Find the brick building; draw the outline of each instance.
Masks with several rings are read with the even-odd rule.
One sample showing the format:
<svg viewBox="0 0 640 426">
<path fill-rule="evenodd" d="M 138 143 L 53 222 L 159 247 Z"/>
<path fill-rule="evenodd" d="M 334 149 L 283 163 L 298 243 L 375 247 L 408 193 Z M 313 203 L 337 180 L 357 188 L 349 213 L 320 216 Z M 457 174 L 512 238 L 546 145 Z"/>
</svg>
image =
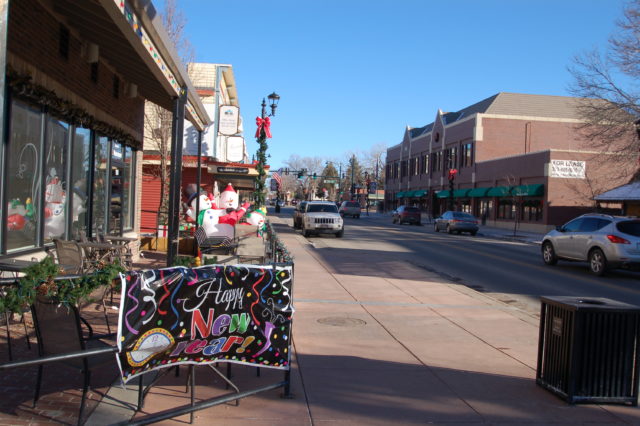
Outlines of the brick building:
<svg viewBox="0 0 640 426">
<path fill-rule="evenodd" d="M 2 141 L 0 152 L 0 203 L 4 208 L 0 208 L 0 256 L 36 257 L 44 254 L 43 249 L 56 238 L 66 239 L 79 238 L 81 230 L 88 236 L 104 233 L 132 236 L 138 235 L 143 137 L 144 101 L 149 100 L 192 122 L 200 132 L 210 120 L 171 44 L 158 15 L 150 2 L 46 0 L 0 0 L 0 79 L 2 83 Z"/>
<path fill-rule="evenodd" d="M 454 210 L 467 211 L 485 220 L 488 225 L 511 228 L 517 219 L 521 229 L 542 232 L 594 207 L 593 195 L 624 182 L 609 177 L 599 158 L 607 154 L 594 152 L 588 148 L 588 142 L 577 129 L 581 122 L 577 110 L 579 99 L 568 97 L 505 93 L 499 93 L 457 112 L 437 112 L 434 122 L 420 128 L 407 128 L 401 143 L 388 149 L 386 161 L 386 181 L 385 210 L 393 209 L 402 204 L 415 205 L 434 217 L 453 206 Z M 449 180 L 450 169 L 456 169 L 453 180 Z"/>
</svg>

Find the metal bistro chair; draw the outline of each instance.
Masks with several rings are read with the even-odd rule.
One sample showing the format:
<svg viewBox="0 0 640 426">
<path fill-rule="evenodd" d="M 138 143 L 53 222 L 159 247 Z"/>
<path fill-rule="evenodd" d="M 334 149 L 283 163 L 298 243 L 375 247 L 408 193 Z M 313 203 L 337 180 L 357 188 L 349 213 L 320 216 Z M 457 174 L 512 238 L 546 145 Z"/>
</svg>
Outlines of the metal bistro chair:
<svg viewBox="0 0 640 426">
<path fill-rule="evenodd" d="M 77 275 L 94 273 L 96 270 L 96 264 L 94 260 L 87 257 L 85 252 L 78 242 L 58 239 L 54 239 L 55 253 L 55 258 L 60 265 L 64 265 L 64 272 L 67 274 L 77 274 Z M 108 332 L 111 333 L 110 323 L 108 317 L 108 311 L 106 303 L 107 294 L 111 291 L 111 287 L 107 286 L 104 290 L 98 289 L 92 296 L 93 299 L 98 299 L 101 304 Z M 48 254 L 52 255 L 51 250 Z"/>
<path fill-rule="evenodd" d="M 47 356 L 103 347 L 113 346 L 99 339 L 107 336 L 94 336 L 93 331 L 88 323 L 81 318 L 77 306 L 66 306 L 39 295 L 31 308 L 38 344 L 39 356 Z M 87 392 L 90 386 L 91 370 L 102 365 L 116 362 L 112 353 L 89 357 L 69 359 L 61 362 L 82 372 L 84 376 L 82 397 L 78 417 L 78 424 L 82 424 L 82 419 Z M 38 368 L 37 381 L 35 390 L 33 406 L 35 407 L 40 395 L 41 385 L 44 365 L 40 364 Z M 85 338 L 81 322 L 87 327 L 88 336 Z"/>
</svg>

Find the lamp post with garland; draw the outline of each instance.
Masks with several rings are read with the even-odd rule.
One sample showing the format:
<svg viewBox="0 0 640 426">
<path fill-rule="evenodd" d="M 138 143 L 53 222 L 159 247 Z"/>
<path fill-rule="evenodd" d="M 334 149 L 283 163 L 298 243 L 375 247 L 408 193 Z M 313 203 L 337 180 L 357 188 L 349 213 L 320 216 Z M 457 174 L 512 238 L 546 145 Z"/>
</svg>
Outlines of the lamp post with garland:
<svg viewBox="0 0 640 426">
<path fill-rule="evenodd" d="M 274 92 L 267 96 L 271 110 L 271 114 L 267 114 L 266 109 L 267 104 L 263 98 L 261 106 L 261 117 L 256 118 L 257 129 L 255 135 L 259 146 L 257 154 L 257 164 L 256 168 L 258 175 L 256 178 L 256 189 L 254 193 L 255 206 L 258 208 L 265 206 L 265 187 L 266 173 L 265 169 L 266 163 L 267 139 L 271 138 L 270 123 L 270 117 L 274 117 L 280 96 Z"/>
</svg>

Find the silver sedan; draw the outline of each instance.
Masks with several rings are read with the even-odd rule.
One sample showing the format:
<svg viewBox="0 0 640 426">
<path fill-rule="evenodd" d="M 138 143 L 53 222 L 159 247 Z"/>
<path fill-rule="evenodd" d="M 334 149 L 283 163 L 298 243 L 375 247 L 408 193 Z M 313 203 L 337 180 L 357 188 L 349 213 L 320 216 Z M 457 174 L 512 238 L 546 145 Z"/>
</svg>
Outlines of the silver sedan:
<svg viewBox="0 0 640 426">
<path fill-rule="evenodd" d="M 445 230 L 450 234 L 454 232 L 459 234 L 462 232 L 467 232 L 474 236 L 477 232 L 479 228 L 478 225 L 478 220 L 472 215 L 467 213 L 451 211 L 446 211 L 439 217 L 435 219 L 434 229 L 437 233 L 441 230 Z"/>
</svg>

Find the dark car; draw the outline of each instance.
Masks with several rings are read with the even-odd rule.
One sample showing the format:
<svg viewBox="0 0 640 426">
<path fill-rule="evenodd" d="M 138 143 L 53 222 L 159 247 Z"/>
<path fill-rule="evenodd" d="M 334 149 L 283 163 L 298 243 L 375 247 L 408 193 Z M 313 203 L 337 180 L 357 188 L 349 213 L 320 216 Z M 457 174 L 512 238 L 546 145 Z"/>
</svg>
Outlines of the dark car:
<svg viewBox="0 0 640 426">
<path fill-rule="evenodd" d="M 459 234 L 462 232 L 467 232 L 475 236 L 479 228 L 478 225 L 478 220 L 472 215 L 468 213 L 452 211 L 446 211 L 439 217 L 435 219 L 434 230 L 437 232 L 441 230 L 445 230 L 450 234 L 454 232 Z"/>
<path fill-rule="evenodd" d="M 400 223 L 398 224 L 408 223 L 417 225 L 421 225 L 421 213 L 419 208 L 415 207 L 401 206 L 392 212 L 392 223 Z"/>
</svg>

